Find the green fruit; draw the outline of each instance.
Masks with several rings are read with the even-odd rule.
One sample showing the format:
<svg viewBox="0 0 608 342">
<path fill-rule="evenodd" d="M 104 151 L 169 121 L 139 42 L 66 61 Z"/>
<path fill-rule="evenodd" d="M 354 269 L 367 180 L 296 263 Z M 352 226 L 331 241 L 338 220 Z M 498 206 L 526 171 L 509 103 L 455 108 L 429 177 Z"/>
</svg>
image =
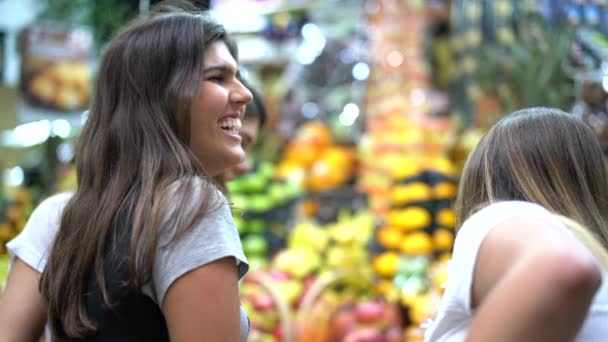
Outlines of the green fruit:
<svg viewBox="0 0 608 342">
<path fill-rule="evenodd" d="M 268 261 L 264 256 L 252 255 L 253 256 L 248 256 L 248 260 L 250 271 L 266 267 L 268 265 Z"/>
<path fill-rule="evenodd" d="M 269 179 L 270 177 L 271 179 L 274 174 L 274 166 L 269 162 L 263 162 L 259 165 L 258 172 L 258 173 L 264 177 Z"/>
<path fill-rule="evenodd" d="M 251 193 L 257 193 L 263 191 L 266 184 L 265 185 L 266 181 L 263 176 L 262 178 L 260 175 L 254 174 L 250 174 L 243 177 L 244 186 L 244 190 Z"/>
<path fill-rule="evenodd" d="M 254 234 L 260 234 L 265 230 L 267 226 L 266 222 L 260 219 L 253 219 L 248 222 L 248 229 L 249 233 Z"/>
<path fill-rule="evenodd" d="M 232 204 L 232 207 L 238 210 L 247 210 L 248 202 L 248 198 L 243 195 L 231 195 L 230 200 Z"/>
<path fill-rule="evenodd" d="M 237 178 L 237 179 L 231 181 L 227 183 L 227 187 L 228 191 L 231 195 L 242 192 L 243 190 L 243 182 L 241 178 Z"/>
<path fill-rule="evenodd" d="M 268 244 L 266 240 L 260 235 L 255 234 L 251 234 L 245 238 L 243 242 L 243 247 L 244 251 L 247 256 L 252 256 L 256 255 L 258 256 L 265 255 L 268 249 Z"/>
<path fill-rule="evenodd" d="M 302 191 L 302 190 L 298 184 L 294 182 L 285 182 L 284 184 L 284 188 L 288 198 L 292 199 L 298 196 Z"/>
<path fill-rule="evenodd" d="M 278 183 L 275 183 L 270 185 L 268 189 L 268 195 L 273 201 L 275 205 L 277 204 L 281 204 L 287 199 L 289 195 L 286 191 L 283 185 L 282 185 Z"/>
<path fill-rule="evenodd" d="M 242 236 L 246 234 L 247 232 L 247 223 L 243 218 L 243 217 L 237 214 L 235 215 L 233 215 L 233 220 L 234 218 L 235 225 L 240 236 Z"/>
<path fill-rule="evenodd" d="M 247 207 L 249 211 L 260 213 L 268 211 L 273 208 L 273 202 L 270 196 L 260 194 L 256 195 L 253 195 L 249 198 Z"/>
</svg>

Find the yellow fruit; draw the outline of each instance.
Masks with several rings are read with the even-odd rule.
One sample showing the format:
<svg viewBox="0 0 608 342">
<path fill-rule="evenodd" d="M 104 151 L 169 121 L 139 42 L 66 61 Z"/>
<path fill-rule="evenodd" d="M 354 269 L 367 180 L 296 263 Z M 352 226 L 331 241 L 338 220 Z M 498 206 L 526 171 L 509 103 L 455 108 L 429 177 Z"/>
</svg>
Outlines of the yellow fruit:
<svg viewBox="0 0 608 342">
<path fill-rule="evenodd" d="M 397 204 L 404 204 L 408 202 L 409 200 L 409 196 L 408 187 L 405 185 L 396 185 L 391 189 L 390 194 L 390 199 L 392 203 Z"/>
<path fill-rule="evenodd" d="M 404 239 L 400 247 L 402 252 L 407 255 L 427 255 L 433 251 L 433 242 L 431 236 L 425 232 L 419 231 L 408 234 Z"/>
<path fill-rule="evenodd" d="M 388 225 L 392 226 L 397 227 L 405 231 L 420 229 L 427 227 L 431 222 L 431 216 L 429 212 L 425 209 L 420 207 L 410 207 L 403 209 L 394 209 L 389 211 L 387 215 L 387 221 Z"/>
<path fill-rule="evenodd" d="M 447 182 L 442 182 L 435 185 L 432 190 L 434 200 L 435 199 L 451 199 L 455 197 L 457 192 L 457 188 L 455 184 Z"/>
<path fill-rule="evenodd" d="M 393 179 L 398 180 L 403 180 L 414 176 L 418 174 L 420 170 L 418 165 L 413 159 L 409 158 L 404 158 L 395 162 L 397 164 L 390 168 Z"/>
<path fill-rule="evenodd" d="M 399 205 L 409 203 L 409 202 L 424 201 L 431 199 L 432 195 L 430 187 L 426 184 L 422 182 L 416 182 L 405 185 L 395 185 L 391 191 L 391 201 L 395 204 Z"/>
<path fill-rule="evenodd" d="M 377 238 L 380 244 L 384 247 L 388 249 L 395 249 L 399 248 L 402 239 L 402 235 L 401 231 L 397 228 L 389 226 L 386 226 L 381 228 L 378 232 Z"/>
<path fill-rule="evenodd" d="M 434 231 L 433 236 L 433 242 L 435 250 L 447 250 L 451 249 L 453 245 L 454 237 L 452 233 L 446 229 L 441 228 Z"/>
<path fill-rule="evenodd" d="M 317 252 L 310 248 L 305 248 L 299 247 L 296 248 L 284 250 L 278 253 L 274 258 L 272 267 L 289 273 L 296 278 L 302 278 L 305 276 L 310 274 L 320 267 L 322 261 Z"/>
<path fill-rule="evenodd" d="M 373 266 L 376 273 L 381 276 L 386 277 L 391 277 L 395 275 L 399 267 L 400 259 L 399 255 L 394 252 L 386 252 L 381 254 L 374 258 L 373 262 Z"/>
<path fill-rule="evenodd" d="M 436 215 L 435 219 L 437 224 L 443 227 L 449 228 L 452 229 L 455 227 L 456 221 L 456 216 L 454 210 L 449 208 L 445 208 L 445 209 L 440 210 Z"/>
<path fill-rule="evenodd" d="M 456 176 L 456 169 L 453 164 L 449 159 L 443 158 L 432 158 L 425 163 L 426 169 L 438 172 L 444 175 L 449 176 Z"/>
<path fill-rule="evenodd" d="M 300 297 L 303 291 L 303 283 L 299 280 L 290 280 L 283 282 L 275 283 L 281 295 L 288 303 L 292 303 Z"/>
<path fill-rule="evenodd" d="M 376 285 L 376 292 L 381 295 L 389 301 L 393 302 L 399 299 L 399 292 L 391 280 L 380 280 Z"/>
</svg>

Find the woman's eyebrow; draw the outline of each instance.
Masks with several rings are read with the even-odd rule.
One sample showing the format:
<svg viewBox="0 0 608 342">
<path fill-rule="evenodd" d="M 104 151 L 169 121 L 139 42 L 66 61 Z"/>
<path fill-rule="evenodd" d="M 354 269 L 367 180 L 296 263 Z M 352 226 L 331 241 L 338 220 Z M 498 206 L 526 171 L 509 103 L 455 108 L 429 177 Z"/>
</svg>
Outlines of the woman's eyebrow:
<svg viewBox="0 0 608 342">
<path fill-rule="evenodd" d="M 207 72 L 216 71 L 225 72 L 230 70 L 232 69 L 227 66 L 223 65 L 213 65 L 215 66 L 211 66 L 204 69 L 203 72 Z"/>
<path fill-rule="evenodd" d="M 213 65 L 208 67 L 203 70 L 203 73 L 206 73 L 214 71 L 218 71 L 224 73 L 232 72 L 234 70 L 232 67 L 224 65 Z M 238 80 L 242 80 L 241 74 L 239 69 L 236 70 L 236 75 L 235 75 Z"/>
</svg>

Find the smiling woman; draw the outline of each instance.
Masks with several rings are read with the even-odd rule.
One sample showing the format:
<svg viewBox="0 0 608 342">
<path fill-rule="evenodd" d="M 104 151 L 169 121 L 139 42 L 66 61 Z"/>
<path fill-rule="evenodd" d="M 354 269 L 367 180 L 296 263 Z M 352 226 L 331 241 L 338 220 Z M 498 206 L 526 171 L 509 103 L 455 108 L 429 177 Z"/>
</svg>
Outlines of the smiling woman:
<svg viewBox="0 0 608 342">
<path fill-rule="evenodd" d="M 238 66 L 233 56 L 224 42 L 215 42 L 205 52 L 203 75 L 203 81 L 199 89 L 199 96 L 192 102 L 191 141 L 192 150 L 199 160 L 207 161 L 205 165 L 207 172 L 217 173 L 242 161 L 245 157 L 245 153 L 241 146 L 241 139 L 239 132 L 246 104 L 252 100 L 252 94 L 239 80 Z"/>
<path fill-rule="evenodd" d="M 26 341 L 37 335 L 47 319 L 56 341 L 245 341 L 248 329 L 246 313 L 239 306 L 238 282 L 248 268 L 226 198 L 211 179 L 227 168 L 241 162 L 244 156 L 238 129 L 251 93 L 240 83 L 236 50 L 222 27 L 186 1 L 168 1 L 160 4 L 128 26 L 109 43 L 101 60 L 91 108 L 80 138 L 76 161 L 78 180 L 76 193 L 53 196 L 36 209 L 23 233 L 9 244 L 14 263 L 0 307 L 0 336 L 0 340 Z M 41 296 L 37 290 L 40 271 Z"/>
</svg>

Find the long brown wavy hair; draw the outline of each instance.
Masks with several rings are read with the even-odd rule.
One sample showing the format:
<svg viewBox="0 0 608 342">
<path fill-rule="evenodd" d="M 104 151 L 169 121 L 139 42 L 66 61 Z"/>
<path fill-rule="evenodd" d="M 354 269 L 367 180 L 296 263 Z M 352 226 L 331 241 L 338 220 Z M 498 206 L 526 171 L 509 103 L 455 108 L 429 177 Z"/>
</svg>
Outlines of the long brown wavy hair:
<svg viewBox="0 0 608 342">
<path fill-rule="evenodd" d="M 608 176 L 606 164 L 602 150 L 591 129 L 578 118 L 570 114 L 557 109 L 539 107 L 520 110 L 506 117 L 489 130 L 470 155 L 462 173 L 456 205 L 458 227 L 482 206 L 500 201 L 515 200 L 527 201 L 539 204 L 555 214 L 573 220 L 589 231 L 605 252 L 608 248 Z"/>
<path fill-rule="evenodd" d="M 71 337 L 81 337 L 95 330 L 96 324 L 87 316 L 85 292 L 90 275 L 93 271 L 104 302 L 110 304 L 103 268 L 108 237 L 117 220 L 118 213 L 126 212 L 133 224 L 130 239 L 129 272 L 129 287 L 138 290 L 151 279 L 152 269 L 162 219 L 163 227 L 173 227 L 177 237 L 189 230 L 212 207 L 209 192 L 218 190 L 189 148 L 191 104 L 198 91 L 202 75 L 205 49 L 217 41 L 225 41 L 236 60 L 236 51 L 227 36 L 224 28 L 186 2 L 173 1 L 159 5 L 144 16 L 134 20 L 107 45 L 100 62 L 94 95 L 87 121 L 80 136 L 77 157 L 77 189 L 63 211 L 59 230 L 51 250 L 40 284 L 42 294 L 48 301 L 49 322 L 55 332 L 60 331 Z M 197 196 L 202 193 L 200 204 L 193 211 L 191 200 L 196 192 Z"/>
</svg>

